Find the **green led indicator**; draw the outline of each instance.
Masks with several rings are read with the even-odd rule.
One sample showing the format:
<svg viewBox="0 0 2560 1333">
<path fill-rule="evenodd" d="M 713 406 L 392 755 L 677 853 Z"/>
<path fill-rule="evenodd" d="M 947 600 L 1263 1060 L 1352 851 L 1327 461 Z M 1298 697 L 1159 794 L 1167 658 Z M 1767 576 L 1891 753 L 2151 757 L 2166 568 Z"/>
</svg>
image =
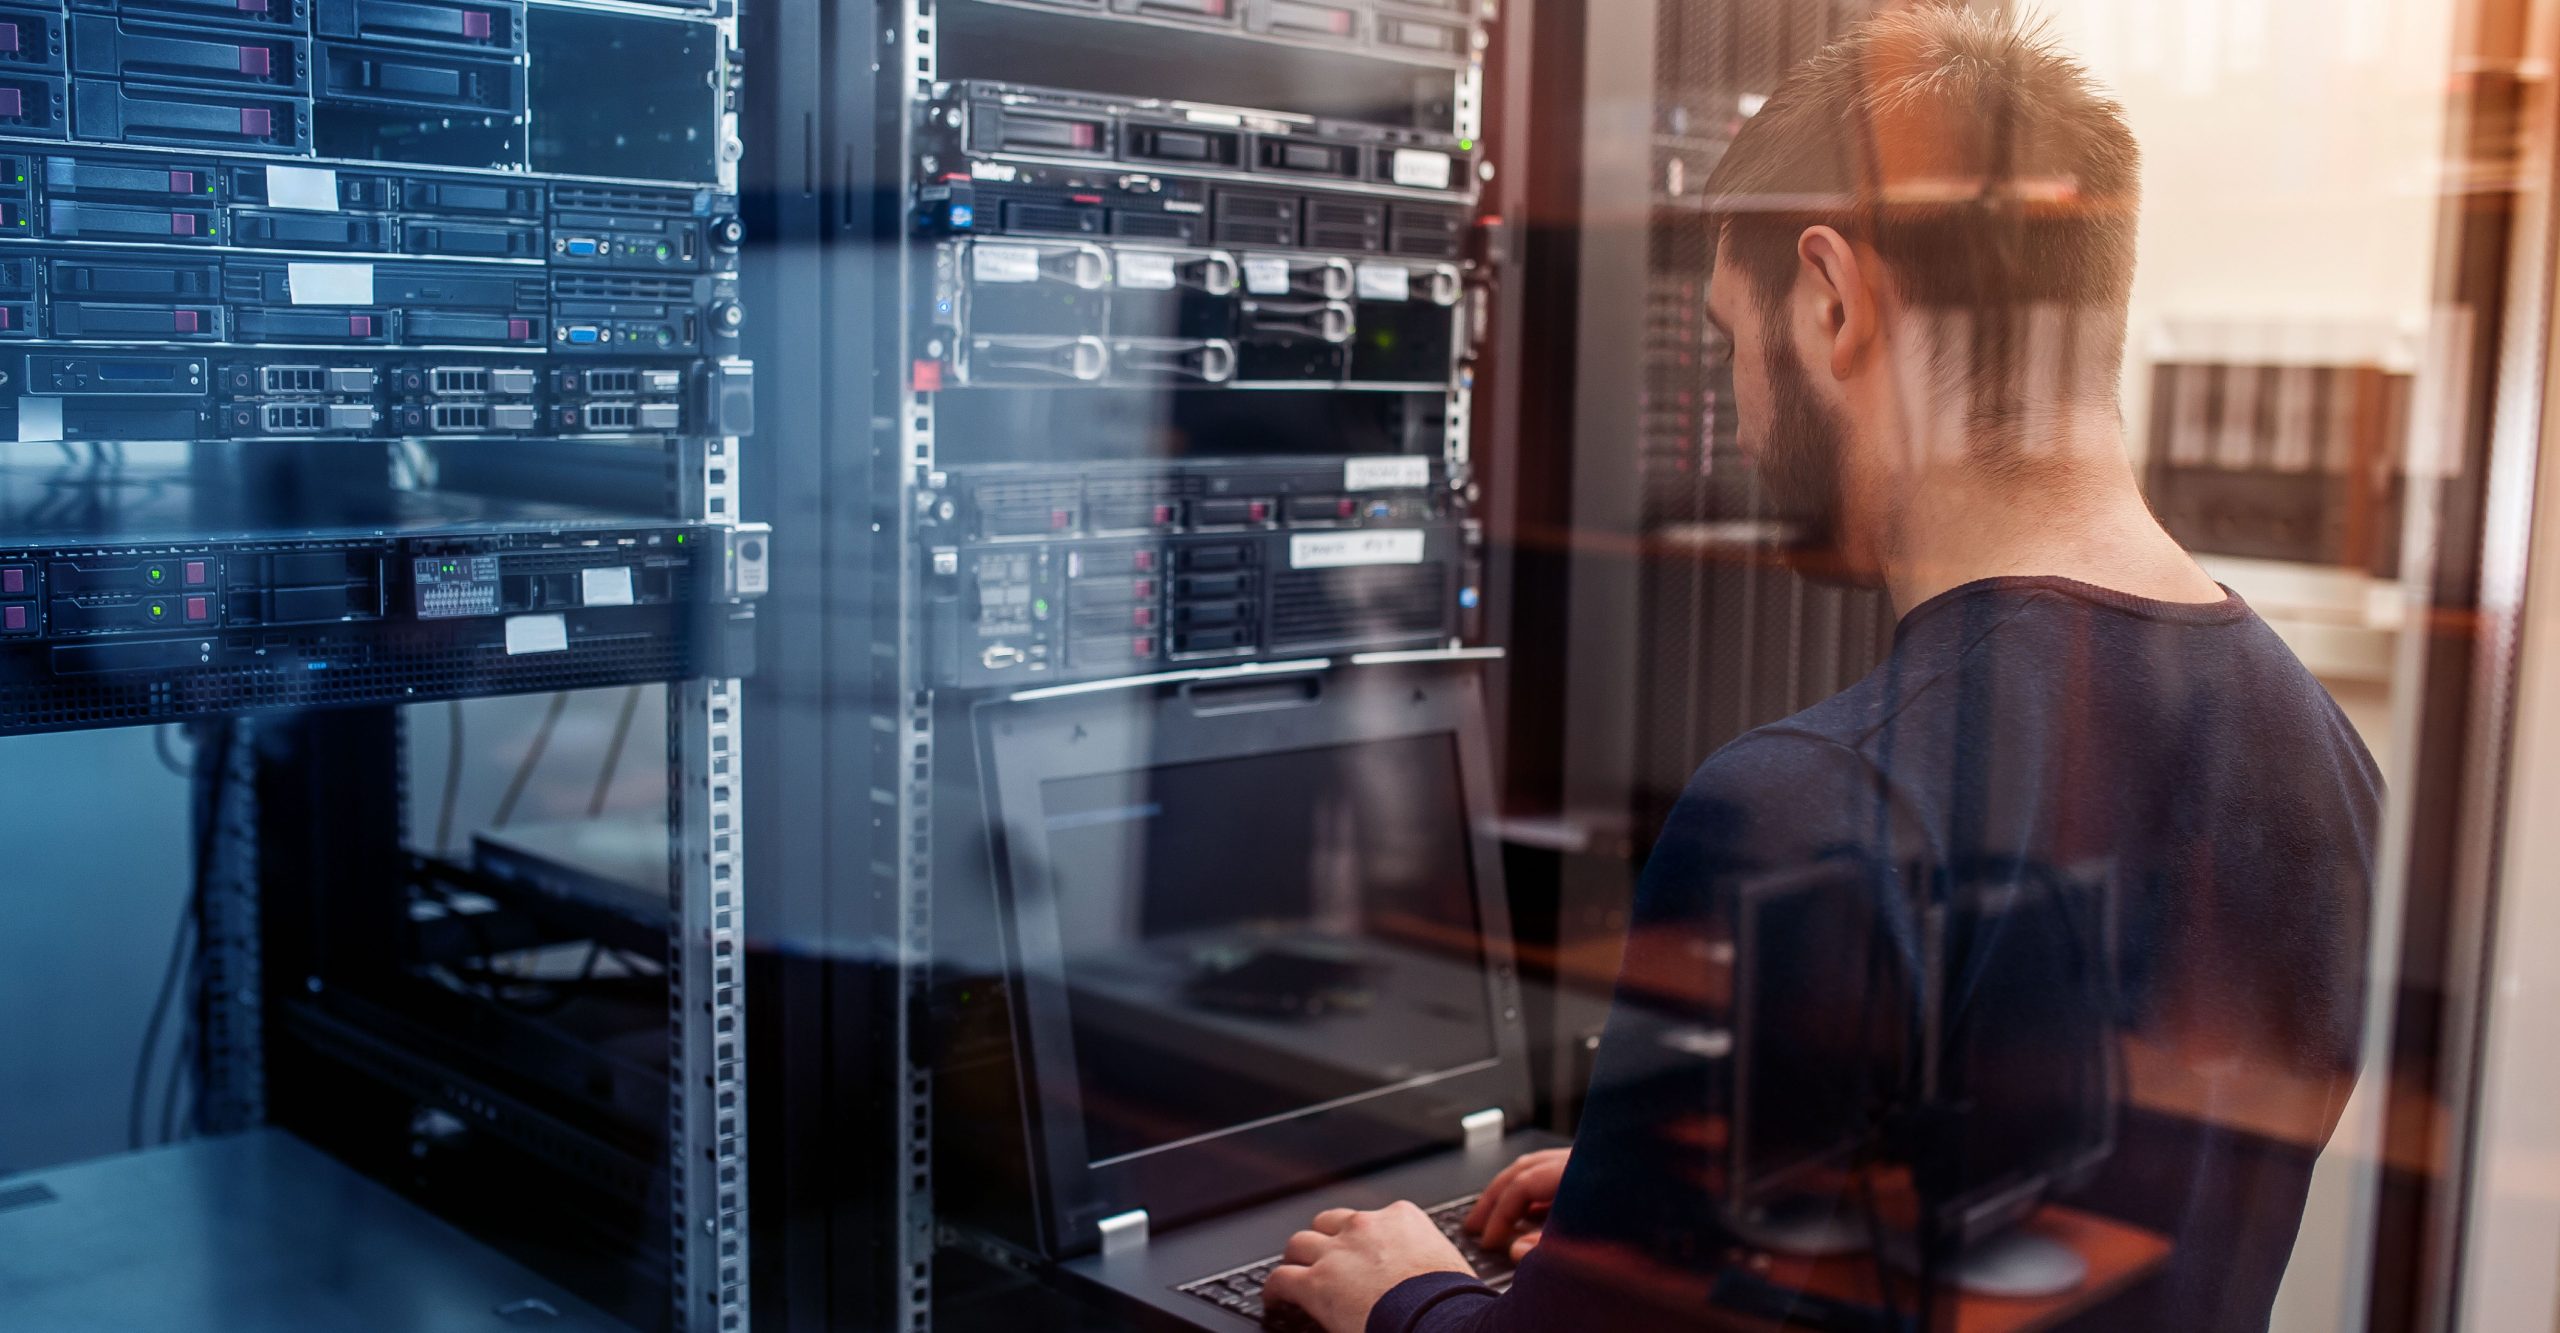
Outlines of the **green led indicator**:
<svg viewBox="0 0 2560 1333">
<path fill-rule="evenodd" d="M 154 603 L 149 606 L 148 613 L 151 618 L 157 619 L 165 617 L 166 607 L 162 604 Z"/>
<path fill-rule="evenodd" d="M 1463 138 L 1458 141 L 1458 145 L 1462 151 L 1471 151 L 1473 146 L 1472 139 Z"/>
<path fill-rule="evenodd" d="M 155 566 L 146 569 L 146 577 L 149 582 L 157 584 L 165 580 L 166 572 L 163 568 Z"/>
<path fill-rule="evenodd" d="M 676 543 L 680 545 L 686 543 L 687 537 L 685 534 L 679 533 L 676 537 Z"/>
<path fill-rule="evenodd" d="M 1039 598 L 1034 600 L 1033 605 L 1034 611 L 1037 616 L 1046 617 L 1049 612 L 1049 604 L 1046 598 Z"/>
<path fill-rule="evenodd" d="M 656 256 L 663 261 L 669 257 L 670 251 L 669 247 L 661 242 L 656 248 Z"/>
</svg>

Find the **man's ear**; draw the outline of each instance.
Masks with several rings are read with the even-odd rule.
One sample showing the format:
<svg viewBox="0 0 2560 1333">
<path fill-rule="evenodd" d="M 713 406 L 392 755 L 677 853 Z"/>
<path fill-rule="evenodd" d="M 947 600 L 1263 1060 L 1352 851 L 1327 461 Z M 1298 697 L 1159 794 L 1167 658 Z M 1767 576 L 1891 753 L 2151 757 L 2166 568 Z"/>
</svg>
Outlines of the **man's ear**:
<svg viewBox="0 0 2560 1333">
<path fill-rule="evenodd" d="M 1874 296 L 1868 286 L 1868 269 L 1847 239 L 1828 225 L 1807 227 L 1798 238 L 1799 267 L 1797 289 L 1804 303 L 1798 310 L 1800 320 L 1810 319 L 1810 331 L 1827 353 L 1820 362 L 1828 365 L 1835 378 L 1845 378 L 1856 369 L 1876 336 L 1878 317 Z"/>
</svg>

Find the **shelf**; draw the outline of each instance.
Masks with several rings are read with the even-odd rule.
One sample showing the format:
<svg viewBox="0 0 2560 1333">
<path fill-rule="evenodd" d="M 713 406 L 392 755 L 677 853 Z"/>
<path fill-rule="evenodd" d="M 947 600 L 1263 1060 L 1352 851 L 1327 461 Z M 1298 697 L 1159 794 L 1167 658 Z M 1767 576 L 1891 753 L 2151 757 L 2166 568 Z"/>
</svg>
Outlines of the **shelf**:
<svg viewBox="0 0 2560 1333">
<path fill-rule="evenodd" d="M 560 1333 L 629 1333 L 627 1327 L 280 1130 L 257 1130 L 0 1180 L 0 1326 L 63 1333 L 264 1329 L 354 1329 L 396 1325 L 407 1333 L 481 1333 L 520 1325 Z"/>
</svg>

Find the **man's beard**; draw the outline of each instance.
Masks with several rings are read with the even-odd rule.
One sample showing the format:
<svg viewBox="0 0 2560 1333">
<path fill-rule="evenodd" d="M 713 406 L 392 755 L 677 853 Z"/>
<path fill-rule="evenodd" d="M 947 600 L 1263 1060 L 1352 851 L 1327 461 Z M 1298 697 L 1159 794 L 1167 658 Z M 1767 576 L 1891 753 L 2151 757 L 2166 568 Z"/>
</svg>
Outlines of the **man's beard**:
<svg viewBox="0 0 2560 1333">
<path fill-rule="evenodd" d="M 1771 408 L 1770 432 L 1757 471 L 1773 517 L 1784 531 L 1779 544 L 1789 566 L 1809 577 L 1852 580 L 1841 544 L 1841 462 L 1847 442 L 1845 428 L 1836 413 L 1818 397 L 1803 361 L 1782 340 L 1772 339 L 1766 348 Z"/>
</svg>

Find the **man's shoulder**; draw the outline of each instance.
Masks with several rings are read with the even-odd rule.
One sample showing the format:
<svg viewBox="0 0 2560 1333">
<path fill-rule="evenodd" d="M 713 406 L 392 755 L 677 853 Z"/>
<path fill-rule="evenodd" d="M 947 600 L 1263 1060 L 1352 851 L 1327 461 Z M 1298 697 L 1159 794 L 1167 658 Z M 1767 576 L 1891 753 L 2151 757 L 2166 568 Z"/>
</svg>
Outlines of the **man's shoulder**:
<svg viewBox="0 0 2560 1333">
<path fill-rule="evenodd" d="M 1768 814 L 1803 816 L 1837 799 L 1874 792 L 1877 769 L 1857 747 L 1822 729 L 1799 723 L 1800 715 L 1751 730 L 1718 749 L 1698 766 L 1683 789 L 1679 804 L 1691 818 Z"/>
</svg>

